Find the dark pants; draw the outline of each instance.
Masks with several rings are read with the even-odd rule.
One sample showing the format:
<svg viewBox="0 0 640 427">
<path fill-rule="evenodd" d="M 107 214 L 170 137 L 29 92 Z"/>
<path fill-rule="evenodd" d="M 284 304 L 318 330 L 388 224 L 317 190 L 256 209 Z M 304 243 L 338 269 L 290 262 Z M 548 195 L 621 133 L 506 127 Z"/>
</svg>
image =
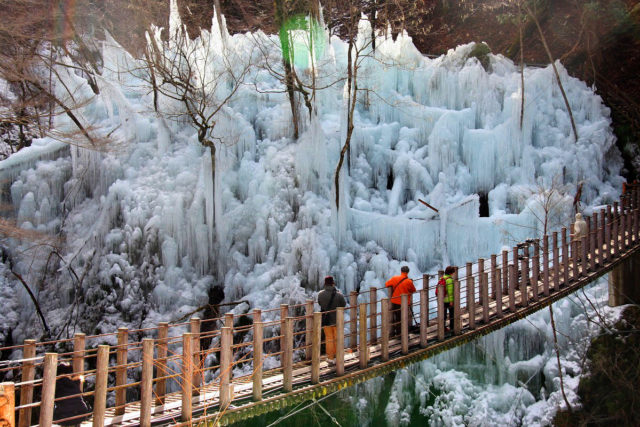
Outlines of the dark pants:
<svg viewBox="0 0 640 427">
<path fill-rule="evenodd" d="M 392 302 L 391 307 L 392 312 L 391 321 L 393 325 L 391 329 L 391 337 L 400 336 L 401 332 L 401 305 L 393 304 Z"/>
<path fill-rule="evenodd" d="M 454 310 L 453 303 L 444 302 L 444 318 L 445 328 L 446 326 L 447 313 L 448 313 L 450 321 L 450 329 L 453 330 L 454 328 Z"/>
</svg>

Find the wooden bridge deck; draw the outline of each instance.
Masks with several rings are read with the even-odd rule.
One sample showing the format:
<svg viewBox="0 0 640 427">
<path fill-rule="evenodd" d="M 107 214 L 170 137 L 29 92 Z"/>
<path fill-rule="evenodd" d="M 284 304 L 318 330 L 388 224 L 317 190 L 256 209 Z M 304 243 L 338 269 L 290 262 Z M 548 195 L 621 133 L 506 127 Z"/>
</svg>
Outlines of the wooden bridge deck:
<svg viewBox="0 0 640 427">
<path fill-rule="evenodd" d="M 37 414 L 41 426 L 52 426 L 56 371 L 59 361 L 72 361 L 74 374 L 93 377 L 93 390 L 83 393 L 94 403 L 91 418 L 82 425 L 142 426 L 165 424 L 179 425 L 229 423 L 312 399 L 398 369 L 501 328 L 540 309 L 586 285 L 635 254 L 640 248 L 639 217 L 639 193 L 634 190 L 628 197 L 587 219 L 589 232 L 580 240 L 569 241 L 566 229 L 536 241 L 529 241 L 501 254 L 469 263 L 454 276 L 454 329 L 445 334 L 442 294 L 434 300 L 435 281 L 424 275 L 421 289 L 410 307 L 408 295 L 402 297 L 400 335 L 391 338 L 391 316 L 388 298 L 378 299 L 378 289 L 373 288 L 359 295 L 349 294 L 349 306 L 336 311 L 338 332 L 336 364 L 330 364 L 321 357 L 321 313 L 314 312 L 313 302 L 264 311 L 256 310 L 244 316 L 225 315 L 222 319 L 205 320 L 195 319 L 176 325 L 161 324 L 156 328 L 136 330 L 120 329 L 117 333 L 94 336 L 76 335 L 73 339 L 50 343 L 38 343 L 29 339 L 22 345 L 0 350 L 22 352 L 22 359 L 7 361 L 8 367 L 0 367 L 0 375 L 11 370 L 21 379 L 14 385 L 20 392 L 20 402 L 15 408 L 19 426 L 29 426 Z M 410 331 L 411 310 L 419 318 L 419 331 Z M 65 353 L 47 353 L 55 344 L 59 350 L 73 346 L 73 350 Z M 39 402 L 33 402 L 34 390 L 41 387 Z M 131 334 L 148 338 L 130 341 Z M 36 372 L 42 366 L 41 378 L 36 379 Z M 114 404 L 107 406 L 107 395 Z M 110 347 L 105 342 L 118 343 Z"/>
</svg>

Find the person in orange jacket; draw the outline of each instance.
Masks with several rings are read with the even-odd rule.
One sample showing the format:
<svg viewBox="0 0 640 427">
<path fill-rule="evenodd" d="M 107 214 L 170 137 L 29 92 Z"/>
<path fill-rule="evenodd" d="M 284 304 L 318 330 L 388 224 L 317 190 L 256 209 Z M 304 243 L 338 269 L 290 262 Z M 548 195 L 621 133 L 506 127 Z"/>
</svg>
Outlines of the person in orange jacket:
<svg viewBox="0 0 640 427">
<path fill-rule="evenodd" d="M 393 277 L 387 281 L 385 285 L 387 288 L 391 288 L 391 299 L 392 321 L 393 326 L 391 332 L 392 336 L 396 336 L 400 334 L 401 330 L 401 295 L 405 294 L 409 295 L 408 300 L 409 308 L 411 311 L 412 303 L 411 293 L 417 292 L 412 280 L 408 276 L 409 270 L 409 266 L 401 266 L 401 274 Z"/>
</svg>

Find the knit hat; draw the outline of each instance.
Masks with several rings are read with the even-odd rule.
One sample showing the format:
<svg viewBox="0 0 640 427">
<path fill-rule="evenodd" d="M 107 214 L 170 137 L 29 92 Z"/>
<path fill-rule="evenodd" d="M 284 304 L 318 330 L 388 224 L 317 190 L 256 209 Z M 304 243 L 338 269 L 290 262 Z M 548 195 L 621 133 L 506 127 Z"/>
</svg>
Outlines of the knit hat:
<svg viewBox="0 0 640 427">
<path fill-rule="evenodd" d="M 324 280 L 324 284 L 327 285 L 334 285 L 335 283 L 334 278 L 331 276 L 326 276 Z"/>
</svg>

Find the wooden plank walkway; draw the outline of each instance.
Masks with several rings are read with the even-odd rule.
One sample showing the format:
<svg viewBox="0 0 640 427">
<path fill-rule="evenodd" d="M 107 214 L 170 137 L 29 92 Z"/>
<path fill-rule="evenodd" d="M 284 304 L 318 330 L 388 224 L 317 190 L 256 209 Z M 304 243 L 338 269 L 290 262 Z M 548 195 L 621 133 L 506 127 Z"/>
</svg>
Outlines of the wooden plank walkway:
<svg viewBox="0 0 640 427">
<path fill-rule="evenodd" d="M 313 302 L 262 311 L 257 309 L 241 318 L 227 314 L 222 319 L 202 320 L 195 318 L 185 323 L 131 331 L 120 328 L 117 333 L 94 336 L 77 335 L 72 339 L 51 343 L 38 343 L 29 339 L 22 345 L 0 350 L 23 352 L 23 359 L 8 361 L 9 367 L 0 367 L 0 373 L 13 370 L 21 379 L 13 385 L 22 392 L 15 410 L 19 426 L 33 425 L 34 408 L 39 407 L 39 425 L 52 426 L 56 368 L 60 361 L 71 361 L 75 375 L 93 376 L 95 387 L 83 394 L 94 398 L 92 417 L 81 425 L 147 426 L 154 425 L 226 424 L 318 397 L 403 367 L 501 328 L 526 316 L 579 289 L 640 251 L 639 216 L 639 193 L 634 189 L 631 194 L 589 218 L 587 235 L 578 240 L 569 238 L 565 229 L 539 240 L 523 242 L 510 251 L 468 264 L 454 275 L 454 327 L 452 332 L 445 332 L 442 292 L 434 301 L 436 280 L 424 275 L 421 288 L 410 306 L 408 295 L 402 298 L 400 335 L 393 337 L 388 297 L 378 298 L 378 289 L 372 288 L 359 295 L 349 294 L 349 306 L 336 311 L 338 330 L 336 364 L 321 358 L 321 313 L 313 312 Z M 43 353 L 42 349 L 53 344 L 73 349 L 65 353 Z M 420 319 L 419 330 L 410 330 L 411 317 Z M 41 401 L 33 402 L 35 388 L 40 388 Z M 137 397 L 137 401 L 127 401 L 127 391 Z M 128 340 L 132 335 L 148 337 L 138 341 Z M 115 397 L 115 405 L 108 408 L 106 402 Z M 41 366 L 43 371 L 41 379 L 34 376 Z M 111 347 L 103 344 L 110 341 L 119 343 Z M 108 385 L 109 374 L 116 380 Z"/>
</svg>

